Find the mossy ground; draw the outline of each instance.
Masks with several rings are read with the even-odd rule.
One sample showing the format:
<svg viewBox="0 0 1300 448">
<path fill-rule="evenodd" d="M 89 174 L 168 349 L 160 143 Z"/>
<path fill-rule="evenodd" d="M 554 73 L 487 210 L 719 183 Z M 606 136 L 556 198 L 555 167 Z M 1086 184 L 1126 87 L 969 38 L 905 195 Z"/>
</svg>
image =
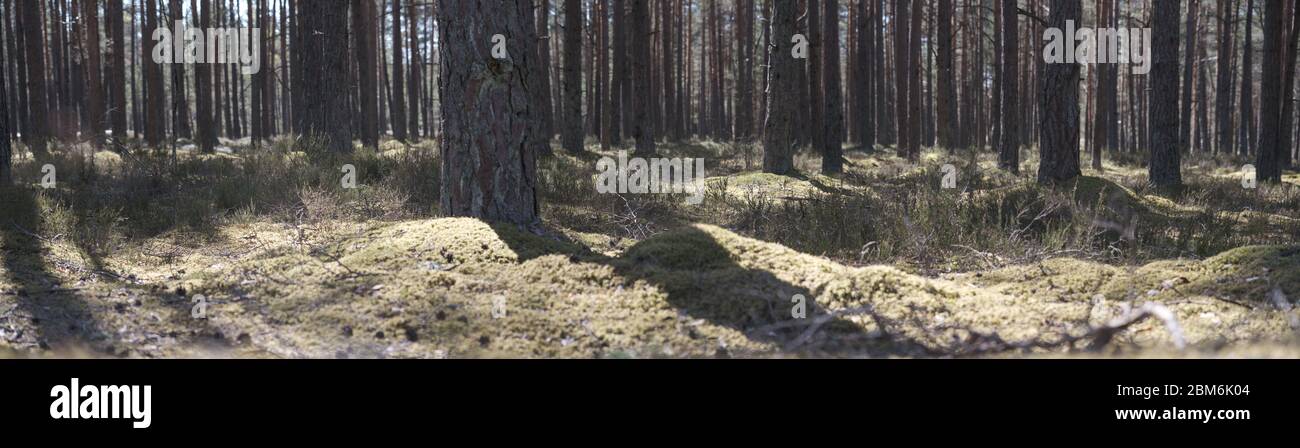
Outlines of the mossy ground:
<svg viewBox="0 0 1300 448">
<path fill-rule="evenodd" d="M 1295 186 L 1264 186 L 1252 192 L 1233 189 L 1227 163 L 1192 165 L 1184 192 L 1157 193 L 1138 182 L 1139 168 L 1113 163 L 1069 185 L 1045 188 L 1019 177 L 992 170 L 988 156 L 928 151 L 916 166 L 886 151 L 850 152 L 845 174 L 817 173 L 817 156 L 804 154 L 796 161 L 803 174 L 786 177 L 756 173 L 753 147 L 700 142 L 661 148 L 663 154 L 708 158 L 707 200 L 700 206 L 684 206 L 680 197 L 612 197 L 591 192 L 592 157 L 560 154 L 541 162 L 545 229 L 536 231 L 466 219 L 430 217 L 430 178 L 402 166 L 427 160 L 427 149 L 386 142 L 381 151 L 348 159 L 364 174 L 360 191 L 334 188 L 331 162 L 304 157 L 283 143 L 263 156 L 247 148 L 217 156 L 181 155 L 186 185 L 159 184 L 164 199 L 142 204 L 124 195 L 151 186 L 114 154 L 96 153 L 94 165 L 53 192 L 21 187 L 4 191 L 0 275 L 0 356 L 251 357 L 669 357 L 828 356 L 1217 356 L 1298 357 L 1300 267 Z M 1174 310 L 1190 348 L 1176 351 L 1162 322 L 1151 320 L 1129 327 L 1099 353 L 1074 347 L 1004 350 L 997 346 L 1075 337 L 1150 300 Z M 956 192 L 938 188 L 943 162 L 959 166 L 962 182 Z M 801 296 L 809 319 L 791 318 Z M 204 319 L 192 316 L 199 295 L 205 299 Z M 248 174 L 285 172 L 275 180 Z"/>
</svg>

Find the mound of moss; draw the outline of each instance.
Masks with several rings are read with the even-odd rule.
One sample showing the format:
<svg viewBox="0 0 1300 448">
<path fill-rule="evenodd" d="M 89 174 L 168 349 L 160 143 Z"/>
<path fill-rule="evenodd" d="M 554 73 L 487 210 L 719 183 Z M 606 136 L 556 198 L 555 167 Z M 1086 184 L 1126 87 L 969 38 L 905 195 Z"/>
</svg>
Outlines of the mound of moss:
<svg viewBox="0 0 1300 448">
<path fill-rule="evenodd" d="M 1244 306 L 1238 302 L 1272 284 L 1293 295 L 1297 290 L 1294 248 L 1274 247 L 1241 248 L 1203 262 L 1162 262 L 1130 270 L 1071 259 L 930 279 L 882 266 L 853 268 L 706 225 L 689 226 L 646 239 L 613 258 L 564 240 L 460 217 L 373 226 L 316 249 L 276 245 L 240 260 L 190 259 L 191 263 L 218 267 L 189 273 L 185 279 L 189 288 L 214 298 L 213 321 L 232 334 L 248 333 L 253 341 L 280 356 L 398 357 L 474 356 L 601 357 L 619 356 L 936 355 L 966 355 L 973 341 L 995 338 L 1013 343 L 1073 336 L 1124 312 L 1125 307 L 1148 300 L 1160 300 L 1176 312 L 1192 344 L 1208 345 L 1263 340 L 1287 340 L 1292 333 L 1285 313 L 1254 297 Z M 1115 341 L 1118 347 L 1163 347 L 1170 339 L 1158 322 L 1136 325 Z M 1247 282 L 1253 274 L 1272 276 Z"/>
</svg>

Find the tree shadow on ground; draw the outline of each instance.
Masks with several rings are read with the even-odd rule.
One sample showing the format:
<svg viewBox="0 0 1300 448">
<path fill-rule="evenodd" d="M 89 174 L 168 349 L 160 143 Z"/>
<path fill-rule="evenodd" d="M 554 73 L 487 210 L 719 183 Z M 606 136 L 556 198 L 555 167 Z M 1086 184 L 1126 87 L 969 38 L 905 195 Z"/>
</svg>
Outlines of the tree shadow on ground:
<svg viewBox="0 0 1300 448">
<path fill-rule="evenodd" d="M 730 251 L 707 232 L 694 227 L 686 227 L 673 231 L 669 239 L 653 238 L 637 244 L 617 258 L 592 252 L 580 243 L 566 240 L 563 245 L 546 245 L 547 249 L 538 251 L 537 237 L 507 224 L 492 224 L 493 228 L 502 241 L 519 255 L 521 263 L 533 258 L 557 254 L 569 256 L 572 261 L 597 263 L 609 266 L 622 278 L 622 286 L 630 287 L 642 280 L 666 293 L 669 304 L 687 316 L 739 331 L 752 341 L 775 347 L 776 353 L 804 356 L 881 356 L 917 353 L 915 344 L 881 338 L 881 334 L 871 331 L 816 302 L 818 293 L 783 280 L 770 271 L 743 267 L 734 260 Z M 795 317 L 797 302 L 804 305 L 802 317 Z"/>
<path fill-rule="evenodd" d="M 32 338 L 40 349 L 84 349 L 87 339 L 100 338 L 104 333 L 76 288 L 67 286 L 52 270 L 46 260 L 42 237 L 38 235 L 40 227 L 40 213 L 32 192 L 24 188 L 12 187 L 0 187 L 0 217 L 0 241 L 4 245 L 0 253 L 6 276 L 18 289 L 7 293 L 16 296 L 16 307 L 8 313 L 10 319 L 27 318 L 37 334 Z M 18 331 L 27 325 L 9 325 Z M 14 337 L 20 341 L 28 338 Z"/>
</svg>

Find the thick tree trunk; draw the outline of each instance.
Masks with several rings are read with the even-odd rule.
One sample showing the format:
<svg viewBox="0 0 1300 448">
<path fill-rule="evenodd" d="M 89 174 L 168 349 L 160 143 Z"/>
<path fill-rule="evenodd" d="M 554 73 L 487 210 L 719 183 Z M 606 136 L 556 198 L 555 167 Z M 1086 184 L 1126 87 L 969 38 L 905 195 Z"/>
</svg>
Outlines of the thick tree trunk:
<svg viewBox="0 0 1300 448">
<path fill-rule="evenodd" d="M 373 4 L 370 0 L 351 0 L 351 15 L 358 76 L 360 115 L 360 139 L 363 145 L 370 148 L 377 148 L 379 139 L 377 123 L 377 97 L 375 39 L 376 35 Z"/>
<path fill-rule="evenodd" d="M 1073 179 L 1081 174 L 1079 159 L 1079 125 L 1078 88 L 1081 66 L 1068 61 L 1060 63 L 1048 63 L 1045 67 L 1043 82 L 1038 98 L 1041 112 L 1039 126 L 1040 148 L 1040 162 L 1037 181 L 1041 184 L 1051 184 Z M 1081 0 L 1052 0 L 1049 27 L 1064 31 L 1067 21 L 1072 20 L 1078 23 L 1082 16 Z"/>
<path fill-rule="evenodd" d="M 439 27 L 441 122 L 439 149 L 441 156 L 441 213 L 448 216 L 466 216 L 530 226 L 539 220 L 536 186 L 535 158 L 529 144 L 537 115 L 549 112 L 530 110 L 529 84 L 525 80 L 535 52 L 514 52 L 508 59 L 494 59 L 491 53 L 491 36 L 498 33 L 507 36 L 509 48 L 529 48 L 536 43 L 528 40 L 529 15 L 526 11 L 532 7 L 530 0 L 503 0 L 498 8 L 481 8 L 478 0 L 438 0 L 438 11 L 442 14 Z"/>
<path fill-rule="evenodd" d="M 823 12 L 824 39 L 823 52 L 824 119 L 825 123 L 822 152 L 822 173 L 833 174 L 843 172 L 843 156 L 842 152 L 843 132 L 843 121 L 840 66 L 839 0 L 827 0 L 824 4 L 826 8 Z"/>
<path fill-rule="evenodd" d="M 769 72 L 769 91 L 766 99 L 768 115 L 765 119 L 764 146 L 764 172 L 781 175 L 793 173 L 794 140 L 793 135 L 794 123 L 797 118 L 795 109 L 798 85 L 795 78 L 799 67 L 792 55 L 794 34 L 796 30 L 797 10 L 793 1 L 775 0 L 773 4 L 773 14 L 770 22 L 772 43 L 768 49 L 772 66 Z"/>
<path fill-rule="evenodd" d="M 1178 52 L 1180 7 L 1179 0 L 1153 0 L 1152 36 L 1153 62 L 1150 77 L 1152 83 L 1149 113 L 1150 148 L 1149 178 L 1151 183 L 1159 187 L 1178 187 L 1182 182 L 1180 169 L 1179 112 L 1179 56 Z"/>
<path fill-rule="evenodd" d="M 308 139 L 321 145 L 322 149 L 339 153 L 351 152 L 352 146 L 348 123 L 351 118 L 346 105 L 346 96 L 339 93 L 347 90 L 347 42 L 346 27 L 348 14 L 347 9 L 318 1 L 303 1 L 298 6 L 298 28 L 301 33 L 299 51 L 295 51 L 296 61 L 304 67 L 311 67 L 311 81 L 303 83 L 303 102 L 299 110 L 303 113 L 301 133 Z"/>
<path fill-rule="evenodd" d="M 1216 83 L 1215 125 L 1216 135 L 1215 153 L 1231 153 L 1233 145 L 1233 134 L 1231 113 L 1233 100 L 1232 77 L 1232 68 L 1233 52 L 1235 47 L 1233 38 L 1236 13 L 1236 0 L 1218 0 L 1218 8 L 1217 12 L 1219 37 L 1218 56 L 1216 63 L 1217 76 Z"/>
<path fill-rule="evenodd" d="M 563 79 L 563 107 L 564 113 L 561 133 L 562 146 L 566 152 L 575 154 L 583 152 L 582 78 L 582 39 L 583 17 L 581 0 L 564 0 L 564 6 Z M 649 97 L 643 97 L 648 102 Z"/>
<path fill-rule="evenodd" d="M 1260 135 L 1256 161 L 1257 176 L 1260 181 L 1276 183 L 1281 180 L 1281 152 L 1283 147 L 1282 140 L 1290 137 L 1285 135 L 1283 129 L 1289 130 L 1290 123 L 1281 123 L 1281 109 L 1284 96 L 1282 91 L 1283 63 L 1285 57 L 1283 53 L 1283 6 L 1281 0 L 1265 1 L 1263 18 L 1263 46 L 1262 75 L 1260 91 Z"/>
<path fill-rule="evenodd" d="M 547 15 L 545 8 L 535 8 L 524 12 L 531 25 L 526 31 L 528 33 L 527 40 L 533 50 L 530 55 L 530 60 L 538 62 L 528 65 L 528 74 L 527 85 L 535 87 L 529 91 L 530 103 L 530 111 L 547 111 L 551 110 L 549 91 L 549 78 L 547 69 L 542 62 L 548 60 L 549 50 L 541 34 L 548 28 L 544 19 Z M 537 128 L 530 135 L 529 145 L 534 154 L 539 158 L 553 154 L 550 144 L 551 138 L 550 128 L 552 124 L 548 113 L 534 113 L 533 125 Z M 543 0 L 542 5 L 547 3 Z"/>
</svg>

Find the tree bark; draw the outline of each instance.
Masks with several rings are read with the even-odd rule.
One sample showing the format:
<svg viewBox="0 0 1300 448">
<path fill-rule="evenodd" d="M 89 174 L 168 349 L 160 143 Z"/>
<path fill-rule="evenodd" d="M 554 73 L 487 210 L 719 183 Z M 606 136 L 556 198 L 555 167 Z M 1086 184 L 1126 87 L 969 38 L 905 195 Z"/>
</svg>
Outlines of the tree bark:
<svg viewBox="0 0 1300 448">
<path fill-rule="evenodd" d="M 1282 91 L 1283 65 L 1284 56 L 1283 51 L 1283 5 L 1280 1 L 1265 1 L 1263 19 L 1263 46 L 1262 75 L 1260 91 L 1260 135 L 1256 161 L 1257 178 L 1263 182 L 1278 183 L 1281 179 L 1281 153 L 1283 146 L 1282 140 L 1289 137 L 1284 134 L 1283 129 L 1289 130 L 1290 124 L 1281 122 L 1282 101 L 1284 96 Z"/>
<path fill-rule="evenodd" d="M 1002 114 L 1001 138 L 999 154 L 999 166 L 1013 173 L 1020 173 L 1019 144 L 1020 140 L 1019 129 L 1018 82 L 1014 78 L 1018 68 L 1019 42 L 1016 0 L 1003 0 L 1002 13 L 1002 71 L 1001 106 L 1004 113 Z"/>
<path fill-rule="evenodd" d="M 575 155 L 584 151 L 583 142 L 582 85 L 582 38 L 583 18 L 581 0 L 564 0 L 564 39 L 563 46 L 564 52 L 563 61 L 563 108 L 564 112 L 561 139 L 564 150 Z"/>
<path fill-rule="evenodd" d="M 392 94 L 389 100 L 391 120 L 394 136 L 397 140 L 405 142 L 408 138 L 407 121 L 407 112 L 405 94 L 405 69 L 403 48 L 402 29 L 401 0 L 390 0 L 392 4 L 392 60 L 393 64 L 391 77 L 392 83 Z"/>
<path fill-rule="evenodd" d="M 1078 87 L 1081 67 L 1071 61 L 1060 63 L 1048 63 L 1045 67 L 1043 82 L 1038 98 L 1041 112 L 1039 127 L 1040 149 L 1040 164 L 1037 178 L 1040 184 L 1052 184 L 1073 179 L 1081 175 L 1079 159 L 1079 120 Z M 1077 23 L 1081 20 L 1082 12 L 1080 0 L 1052 0 L 1048 27 L 1064 31 L 1067 21 L 1072 20 Z"/>
<path fill-rule="evenodd" d="M 843 153 L 842 146 L 844 130 L 843 121 L 840 64 L 839 0 L 828 0 L 823 3 L 826 8 L 823 12 L 824 39 L 823 52 L 824 119 L 825 123 L 822 154 L 822 172 L 829 174 L 834 174 L 843 172 Z"/>
<path fill-rule="evenodd" d="M 634 112 L 633 135 L 636 140 L 636 154 L 643 155 L 655 153 L 655 132 L 650 114 L 651 91 L 650 78 L 650 55 L 649 42 L 651 38 L 649 27 L 648 0 L 632 0 L 632 33 L 629 39 L 632 47 L 632 81 L 636 94 L 633 98 Z"/>
<path fill-rule="evenodd" d="M 360 139 L 363 145 L 377 150 L 379 137 L 377 123 L 377 97 L 375 39 L 376 35 L 373 2 L 369 0 L 351 0 L 351 15 L 358 76 L 360 115 Z"/>
<path fill-rule="evenodd" d="M 301 33 L 299 51 L 295 51 L 296 60 L 302 67 L 311 67 L 311 81 L 303 83 L 301 132 L 308 140 L 321 145 L 321 149 L 338 153 L 346 153 L 352 151 L 351 136 L 348 124 L 351 118 L 346 105 L 346 96 L 339 93 L 347 90 L 347 40 L 346 29 L 348 10 L 335 5 L 316 1 L 305 1 L 298 4 L 298 29 Z"/>
<path fill-rule="evenodd" d="M 24 39 L 27 85 L 26 89 L 29 126 L 25 129 L 24 140 L 32 151 L 38 155 L 45 155 L 47 140 L 50 136 L 48 125 L 50 120 L 47 102 L 44 50 L 45 46 L 41 23 L 42 11 L 42 2 L 18 1 L 16 3 L 21 9 L 20 19 L 17 21 L 19 33 L 24 33 Z"/>
<path fill-rule="evenodd" d="M 1179 148 L 1181 153 L 1185 154 L 1191 149 L 1193 122 L 1193 103 L 1195 64 L 1198 40 L 1196 34 L 1199 5 L 1199 0 L 1188 0 L 1189 8 L 1186 21 L 1185 42 L 1184 52 L 1185 62 L 1183 66 L 1182 93 L 1179 129 Z"/>
<path fill-rule="evenodd" d="M 103 89 L 101 71 L 101 61 L 99 32 L 98 5 L 98 0 L 81 0 L 82 4 L 82 27 L 85 56 L 83 60 L 85 61 L 86 113 L 91 144 L 98 147 L 102 144 L 107 122 L 103 99 Z"/>
<path fill-rule="evenodd" d="M 1248 155 L 1253 153 L 1256 141 L 1254 117 L 1253 80 L 1253 20 L 1254 0 L 1247 0 L 1246 23 L 1242 33 L 1244 37 L 1244 49 L 1242 53 L 1242 74 L 1240 102 L 1239 129 L 1239 154 Z"/>
<path fill-rule="evenodd" d="M 797 10 L 793 1 L 777 0 L 773 2 L 773 14 L 770 22 L 772 43 L 768 49 L 772 66 L 769 71 L 769 91 L 766 99 L 768 115 L 765 119 L 764 146 L 764 172 L 784 175 L 793 173 L 793 159 L 794 147 L 793 128 L 796 117 L 796 73 L 799 67 L 792 55 L 794 34 L 796 30 Z"/>
<path fill-rule="evenodd" d="M 438 10 L 442 14 L 439 28 L 441 121 L 439 148 L 441 156 L 441 213 L 448 216 L 465 216 L 524 225 L 534 225 L 539 219 L 536 191 L 536 169 L 534 155 L 529 144 L 535 114 L 548 112 L 530 110 L 529 85 L 525 80 L 535 52 L 513 52 L 508 59 L 494 59 L 491 54 L 491 35 L 499 33 L 507 36 L 509 48 L 529 48 L 537 43 L 527 40 L 529 0 L 503 0 L 498 8 L 481 8 L 478 0 L 438 0 Z"/>
<path fill-rule="evenodd" d="M 1179 62 L 1178 45 L 1180 37 L 1179 22 L 1181 6 L 1178 0 L 1153 0 L 1152 20 L 1153 52 L 1153 62 L 1150 74 L 1151 84 L 1151 101 L 1149 110 L 1150 146 L 1149 180 L 1157 187 L 1174 187 L 1181 186 L 1179 126 Z"/>
</svg>

